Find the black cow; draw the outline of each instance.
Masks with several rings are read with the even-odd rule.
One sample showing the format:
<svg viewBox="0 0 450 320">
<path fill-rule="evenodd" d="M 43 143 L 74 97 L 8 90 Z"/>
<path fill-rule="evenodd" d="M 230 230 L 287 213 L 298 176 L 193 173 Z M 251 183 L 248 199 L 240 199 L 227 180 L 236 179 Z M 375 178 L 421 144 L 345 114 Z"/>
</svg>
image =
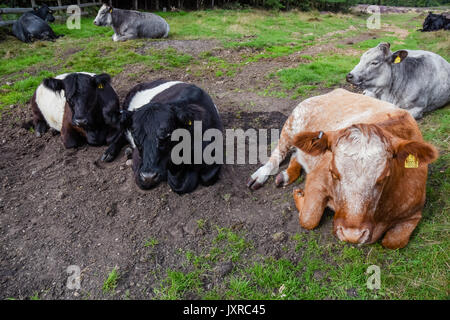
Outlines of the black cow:
<svg viewBox="0 0 450 320">
<path fill-rule="evenodd" d="M 434 14 L 430 11 L 429 13 L 425 20 L 423 24 L 423 28 L 419 31 L 425 32 L 432 31 L 436 31 L 441 29 L 450 30 L 450 20 L 446 15 L 442 14 Z"/>
<path fill-rule="evenodd" d="M 54 40 L 59 37 L 53 31 L 46 21 L 53 22 L 55 19 L 52 14 L 53 12 L 48 6 L 44 4 L 40 9 L 24 13 L 17 21 L 13 24 L 12 31 L 15 37 L 24 42 L 28 43 L 33 41 L 33 39 L 48 40 Z"/>
<path fill-rule="evenodd" d="M 194 137 L 193 133 L 195 121 L 201 121 L 202 132 L 212 128 L 222 131 L 223 127 L 218 111 L 209 95 L 201 89 L 193 85 L 176 81 L 157 80 L 152 82 L 137 85 L 129 92 L 124 101 L 121 121 L 124 134 L 116 139 L 105 152 L 102 160 L 111 161 L 117 155 L 122 147 L 129 141 L 134 149 L 133 154 L 133 168 L 136 184 L 142 189 L 149 189 L 154 187 L 162 181 L 167 180 L 170 187 L 179 194 L 191 192 L 200 184 L 205 185 L 211 185 L 217 180 L 220 170 L 220 163 L 206 164 L 203 159 L 197 164 L 193 161 L 176 165 L 171 156 L 172 149 L 178 142 L 172 141 L 171 136 L 176 129 L 187 129 L 192 137 L 191 150 L 191 155 L 194 155 Z M 202 141 L 202 150 L 211 143 Z"/>
<path fill-rule="evenodd" d="M 31 106 L 33 114 L 33 122 L 36 134 L 39 137 L 50 127 L 60 132 L 65 148 L 71 148 L 79 146 L 86 142 L 92 145 L 102 145 L 111 143 L 120 129 L 120 103 L 116 93 L 110 84 L 110 76 L 106 74 L 97 75 L 90 73 L 71 73 L 45 79 L 42 84 L 38 86 L 31 102 Z"/>
</svg>

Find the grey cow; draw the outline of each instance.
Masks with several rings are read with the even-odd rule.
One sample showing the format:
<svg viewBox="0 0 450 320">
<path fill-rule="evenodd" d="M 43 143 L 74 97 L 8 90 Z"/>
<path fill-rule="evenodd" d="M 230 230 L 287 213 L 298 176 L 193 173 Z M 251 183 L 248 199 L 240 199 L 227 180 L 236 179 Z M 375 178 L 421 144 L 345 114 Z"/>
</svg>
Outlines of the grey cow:
<svg viewBox="0 0 450 320">
<path fill-rule="evenodd" d="M 114 29 L 114 34 L 112 38 L 115 41 L 123 41 L 136 38 L 163 38 L 167 37 L 170 29 L 168 23 L 161 17 L 152 13 L 119 9 L 103 4 L 98 13 L 93 23 L 98 26 L 110 26 Z"/>
<path fill-rule="evenodd" d="M 376 47 L 370 49 L 362 55 L 359 63 L 347 76 L 347 81 L 364 89 L 364 94 L 385 101 L 392 103 L 399 107 L 407 109 L 414 118 L 418 119 L 422 117 L 424 112 L 428 112 L 444 106 L 450 102 L 450 64 L 443 58 L 435 53 L 419 50 L 400 50 L 393 53 L 391 52 L 389 43 L 381 43 Z"/>
</svg>

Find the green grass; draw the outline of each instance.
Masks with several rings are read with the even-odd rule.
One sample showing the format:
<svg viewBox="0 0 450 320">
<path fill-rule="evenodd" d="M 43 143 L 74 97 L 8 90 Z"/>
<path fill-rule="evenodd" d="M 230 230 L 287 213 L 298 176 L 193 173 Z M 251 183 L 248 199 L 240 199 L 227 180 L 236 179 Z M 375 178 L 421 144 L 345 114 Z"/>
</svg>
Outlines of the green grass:
<svg viewBox="0 0 450 320">
<path fill-rule="evenodd" d="M 277 74 L 282 84 L 283 88 L 288 90 L 295 89 L 294 99 L 299 96 L 303 96 L 320 86 L 328 88 L 336 85 L 342 82 L 348 72 L 358 63 L 359 59 L 358 57 L 351 57 L 339 55 L 320 55 L 310 63 L 302 64 L 295 68 L 281 70 Z"/>
<path fill-rule="evenodd" d="M 108 275 L 106 279 L 103 284 L 102 289 L 103 293 L 112 293 L 116 289 L 118 280 L 119 280 L 120 276 L 116 267 L 113 268 L 113 269 Z"/>
</svg>

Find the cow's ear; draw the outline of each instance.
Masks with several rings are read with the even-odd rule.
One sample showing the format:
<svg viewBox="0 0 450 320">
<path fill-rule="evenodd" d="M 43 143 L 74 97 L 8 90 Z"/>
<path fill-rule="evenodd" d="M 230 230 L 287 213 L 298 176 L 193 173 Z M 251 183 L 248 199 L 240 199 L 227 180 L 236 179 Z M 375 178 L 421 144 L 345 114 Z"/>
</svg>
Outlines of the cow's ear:
<svg viewBox="0 0 450 320">
<path fill-rule="evenodd" d="M 378 45 L 379 49 L 383 52 L 385 56 L 389 54 L 390 50 L 390 43 L 386 42 L 385 43 L 381 43 Z"/>
<path fill-rule="evenodd" d="M 393 53 L 390 58 L 391 62 L 392 63 L 396 64 L 401 62 L 408 56 L 408 52 L 405 50 L 400 50 Z"/>
<path fill-rule="evenodd" d="M 97 88 L 103 89 L 105 85 L 109 84 L 111 82 L 111 78 L 108 74 L 104 73 L 97 75 L 94 76 L 94 81 Z"/>
<path fill-rule="evenodd" d="M 43 82 L 44 86 L 54 91 L 60 91 L 64 89 L 64 83 L 62 80 L 53 78 L 45 78 Z"/>
<path fill-rule="evenodd" d="M 434 161 L 438 158 L 439 153 L 435 147 L 427 143 L 410 140 L 404 140 L 400 139 L 394 143 L 394 158 L 396 159 L 399 166 L 407 168 L 415 168 L 426 165 Z"/>
<path fill-rule="evenodd" d="M 176 105 L 172 105 L 172 110 L 173 110 L 178 121 L 184 126 L 189 126 L 193 125 L 193 122 L 197 120 L 201 120 L 203 117 L 204 110 L 198 106 L 193 104 L 174 104 Z"/>
<path fill-rule="evenodd" d="M 322 130 L 317 132 L 303 132 L 296 135 L 293 140 L 293 144 L 300 149 L 306 153 L 316 156 L 321 154 L 328 150 L 332 149 L 331 148 L 333 134 L 330 132 L 324 133 Z"/>
</svg>

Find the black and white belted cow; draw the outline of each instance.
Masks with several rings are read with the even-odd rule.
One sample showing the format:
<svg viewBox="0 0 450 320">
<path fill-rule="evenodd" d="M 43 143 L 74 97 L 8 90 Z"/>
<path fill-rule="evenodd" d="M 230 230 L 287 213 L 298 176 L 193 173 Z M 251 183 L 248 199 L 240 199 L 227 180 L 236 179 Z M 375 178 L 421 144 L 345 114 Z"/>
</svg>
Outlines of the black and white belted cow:
<svg viewBox="0 0 450 320">
<path fill-rule="evenodd" d="M 129 142 L 133 148 L 133 168 L 136 184 L 142 189 L 149 189 L 154 187 L 162 181 L 166 180 L 173 191 L 179 194 L 188 193 L 194 190 L 199 184 L 206 185 L 211 185 L 218 179 L 221 163 L 206 163 L 203 158 L 199 163 L 194 161 L 178 163 L 172 158 L 172 149 L 179 143 L 174 141 L 172 134 L 178 129 L 184 129 L 192 137 L 189 145 L 190 155 L 194 156 L 194 146 L 196 137 L 194 133 L 195 122 L 201 123 L 202 133 L 202 141 L 198 141 L 202 153 L 213 140 L 203 141 L 203 134 L 208 129 L 223 131 L 223 126 L 217 109 L 211 98 L 205 91 L 194 85 L 177 81 L 156 80 L 152 82 L 139 84 L 128 93 L 124 101 L 121 119 L 123 134 L 114 141 L 105 152 L 102 160 L 111 161 L 116 157 L 122 147 Z"/>
<path fill-rule="evenodd" d="M 82 72 L 57 75 L 53 78 L 47 78 L 37 88 L 31 101 L 31 107 L 33 115 L 33 122 L 37 137 L 41 136 L 49 127 L 61 133 L 62 140 L 66 148 L 71 148 L 79 146 L 85 142 L 92 145 L 100 145 L 109 144 L 117 133 L 120 126 L 120 106 L 118 96 L 110 84 L 111 77 L 107 74 L 97 74 Z"/>
</svg>

